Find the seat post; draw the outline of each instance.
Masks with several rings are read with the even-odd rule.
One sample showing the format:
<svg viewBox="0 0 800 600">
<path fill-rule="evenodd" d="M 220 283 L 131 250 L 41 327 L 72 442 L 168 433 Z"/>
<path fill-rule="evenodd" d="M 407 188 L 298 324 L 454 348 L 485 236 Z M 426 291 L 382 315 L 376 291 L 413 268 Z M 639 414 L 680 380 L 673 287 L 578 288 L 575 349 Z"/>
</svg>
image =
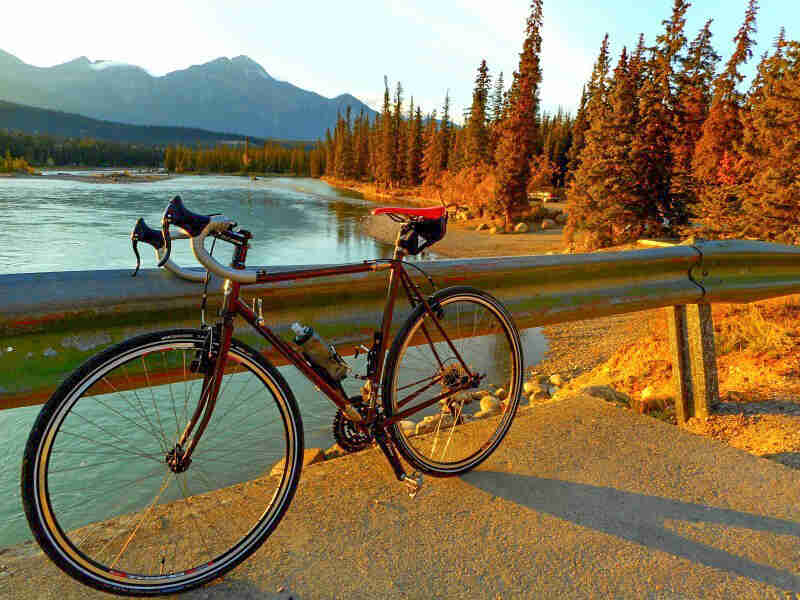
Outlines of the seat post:
<svg viewBox="0 0 800 600">
<path fill-rule="evenodd" d="M 398 260 L 402 259 L 405 255 L 405 251 L 399 244 L 402 235 L 406 226 L 407 225 L 403 224 L 397 233 L 394 250 L 393 259 Z"/>
</svg>

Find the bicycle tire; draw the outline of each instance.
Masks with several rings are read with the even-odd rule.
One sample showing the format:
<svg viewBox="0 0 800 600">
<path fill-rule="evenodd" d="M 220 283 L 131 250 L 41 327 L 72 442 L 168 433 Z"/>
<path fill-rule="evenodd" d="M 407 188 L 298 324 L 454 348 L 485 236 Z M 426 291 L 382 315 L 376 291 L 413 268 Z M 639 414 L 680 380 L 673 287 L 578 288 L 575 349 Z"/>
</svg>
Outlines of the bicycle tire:
<svg viewBox="0 0 800 600">
<path fill-rule="evenodd" d="M 22 468 L 21 490 L 25 513 L 36 540 L 52 561 L 70 576 L 91 587 L 120 595 L 142 596 L 176 593 L 197 587 L 228 572 L 256 551 L 279 523 L 294 495 L 302 466 L 303 448 L 302 420 L 294 396 L 281 374 L 255 350 L 233 339 L 214 412 L 185 472 L 175 474 L 166 464 L 166 455 L 196 403 L 203 376 L 191 371 L 190 359 L 202 350 L 206 334 L 202 331 L 177 329 L 140 335 L 107 349 L 87 361 L 63 382 L 40 412 L 27 442 Z M 281 432 L 282 439 L 275 443 L 273 436 L 260 437 L 267 432 Z M 282 454 L 283 468 L 271 462 Z"/>
<path fill-rule="evenodd" d="M 400 454 L 418 470 L 434 476 L 453 476 L 469 471 L 487 458 L 497 447 L 508 431 L 518 406 L 522 387 L 523 359 L 519 333 L 512 318 L 500 302 L 488 293 L 473 288 L 460 286 L 443 289 L 428 299 L 433 313 L 472 372 L 481 375 L 481 383 L 467 390 L 456 393 L 408 417 L 424 420 L 415 423 L 414 432 L 404 429 L 398 421 L 389 427 L 389 433 Z M 412 312 L 398 332 L 387 357 L 382 389 L 382 403 L 388 419 L 439 395 L 449 393 L 446 383 L 465 374 L 455 353 L 433 323 L 424 306 L 420 304 Z M 462 314 L 466 320 L 472 315 L 471 331 L 466 321 L 462 324 Z M 401 390 L 408 390 L 409 395 L 403 400 Z"/>
</svg>

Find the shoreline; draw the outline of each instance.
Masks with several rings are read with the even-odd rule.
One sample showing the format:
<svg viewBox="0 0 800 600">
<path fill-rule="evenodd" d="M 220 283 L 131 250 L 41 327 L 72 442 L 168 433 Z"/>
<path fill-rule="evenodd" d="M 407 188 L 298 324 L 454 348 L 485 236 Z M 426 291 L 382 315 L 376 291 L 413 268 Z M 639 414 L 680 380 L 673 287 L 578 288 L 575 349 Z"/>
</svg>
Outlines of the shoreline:
<svg viewBox="0 0 800 600">
<path fill-rule="evenodd" d="M 0 178 L 11 179 L 28 179 L 62 181 L 77 181 L 89 183 L 102 184 L 141 183 L 147 183 L 168 180 L 173 178 L 174 174 L 142 175 L 125 175 L 119 171 L 114 173 L 95 175 L 75 175 L 67 173 L 49 174 L 9 173 L 0 174 Z"/>
</svg>

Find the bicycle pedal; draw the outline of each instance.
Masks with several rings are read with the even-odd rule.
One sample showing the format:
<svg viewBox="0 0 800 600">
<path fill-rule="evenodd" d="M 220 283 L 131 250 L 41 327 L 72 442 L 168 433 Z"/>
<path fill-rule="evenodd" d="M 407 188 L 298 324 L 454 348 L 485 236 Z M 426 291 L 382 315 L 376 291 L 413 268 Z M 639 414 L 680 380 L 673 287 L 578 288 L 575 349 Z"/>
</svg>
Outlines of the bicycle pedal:
<svg viewBox="0 0 800 600">
<path fill-rule="evenodd" d="M 422 474 L 418 472 L 415 472 L 410 475 L 404 473 L 401 477 L 401 482 L 407 487 L 410 498 L 414 499 L 421 489 L 423 484 L 423 478 Z"/>
</svg>

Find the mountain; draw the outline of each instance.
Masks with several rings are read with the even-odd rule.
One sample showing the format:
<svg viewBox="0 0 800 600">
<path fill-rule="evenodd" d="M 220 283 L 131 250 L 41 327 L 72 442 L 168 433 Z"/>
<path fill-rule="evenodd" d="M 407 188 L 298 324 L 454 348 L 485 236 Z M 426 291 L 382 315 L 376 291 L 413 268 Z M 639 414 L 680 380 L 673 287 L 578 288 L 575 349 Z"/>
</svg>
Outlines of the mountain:
<svg viewBox="0 0 800 600">
<path fill-rule="evenodd" d="M 373 118 L 376 113 L 352 95 L 346 94 L 330 99 L 271 77 L 263 67 L 248 57 L 222 58 L 157 77 L 136 66 L 109 61 L 91 61 L 85 56 L 50 68 L 30 66 L 9 53 L 0 50 L 0 99 L 15 103 L 79 114 L 96 119 L 139 125 L 177 126 L 235 133 L 263 138 L 314 140 L 323 136 L 326 128 L 334 129 L 338 110 L 344 113 L 349 104 L 356 115 L 362 109 Z"/>
<path fill-rule="evenodd" d="M 215 132 L 193 128 L 133 125 L 93 119 L 75 114 L 21 105 L 0 100 L 0 130 L 4 129 L 29 134 L 45 134 L 62 138 L 88 138 L 133 144 L 156 145 L 182 144 L 187 145 L 214 145 L 220 142 L 244 141 L 246 136 L 239 134 Z M 251 144 L 261 145 L 265 140 L 250 136 Z"/>
</svg>

